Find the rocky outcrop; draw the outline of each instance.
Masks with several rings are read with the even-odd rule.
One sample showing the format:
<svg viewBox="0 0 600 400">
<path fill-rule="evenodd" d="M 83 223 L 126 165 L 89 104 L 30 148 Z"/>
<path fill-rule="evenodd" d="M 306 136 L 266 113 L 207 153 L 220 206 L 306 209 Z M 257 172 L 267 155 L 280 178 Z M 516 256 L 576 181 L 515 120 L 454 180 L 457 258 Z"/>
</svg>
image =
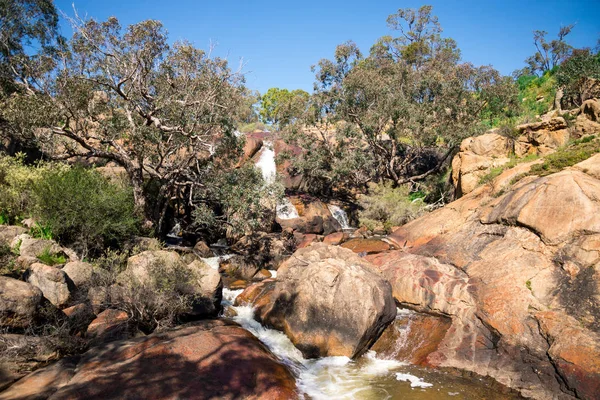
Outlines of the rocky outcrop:
<svg viewBox="0 0 600 400">
<path fill-rule="evenodd" d="M 298 251 L 279 268 L 277 278 L 269 295 L 269 301 L 264 301 L 264 307 L 257 306 L 257 316 L 265 324 L 284 332 L 306 357 L 339 356 L 357 357 L 366 351 L 396 315 L 396 308 L 392 297 L 390 284 L 373 270 L 372 266 L 348 249 L 317 243 Z"/>
<path fill-rule="evenodd" d="M 26 272 L 26 279 L 28 283 L 40 289 L 44 297 L 48 300 L 55 306 L 59 308 L 64 308 L 68 303 L 71 298 L 71 289 L 66 274 L 60 269 L 39 263 L 34 263 Z"/>
<path fill-rule="evenodd" d="M 422 362 L 429 365 L 461 368 L 493 377 L 505 385 L 518 389 L 523 395 L 537 399 L 576 398 L 594 399 L 600 383 L 598 367 L 600 316 L 600 184 L 594 162 L 590 159 L 571 168 L 542 178 L 530 177 L 521 180 L 512 187 L 504 182 L 504 192 L 497 189 L 512 172 L 508 171 L 490 185 L 483 186 L 443 208 L 409 223 L 394 232 L 390 237 L 401 250 L 368 256 L 392 285 L 393 295 L 398 303 L 422 313 L 451 319 L 451 324 L 441 340 Z"/>
<path fill-rule="evenodd" d="M 0 276 L 0 327 L 5 328 L 27 328 L 37 315 L 38 309 L 42 302 L 43 295 L 41 290 L 31 284 L 8 277 Z"/>
<path fill-rule="evenodd" d="M 382 240 L 374 238 L 366 239 L 357 238 L 346 241 L 342 245 L 341 243 L 341 247 L 349 249 L 358 254 L 371 254 L 383 252 L 391 249 L 390 244 Z"/>
<path fill-rule="evenodd" d="M 88 351 L 77 364 L 76 369 L 71 365 L 55 365 L 36 372 L 38 379 L 34 381 L 35 376 L 26 377 L 8 389 L 6 398 L 20 398 L 20 394 L 32 395 L 36 393 L 52 394 L 50 400 L 101 399 L 210 399 L 214 398 L 231 399 L 292 399 L 297 397 L 294 379 L 289 370 L 282 364 L 250 333 L 236 325 L 221 320 L 217 321 L 205 321 L 171 331 L 130 340 L 111 343 Z M 43 379 L 54 376 L 60 379 Z"/>
<path fill-rule="evenodd" d="M 520 125 L 515 128 L 519 136 L 514 139 L 499 134 L 497 130 L 493 130 L 489 133 L 480 136 L 465 138 L 461 144 L 459 153 L 455 156 L 452 162 L 452 179 L 458 197 L 470 193 L 480 184 L 480 180 L 494 168 L 507 164 L 514 157 L 523 157 L 530 154 L 541 155 L 549 154 L 559 147 L 565 145 L 571 137 L 565 119 L 559 116 L 554 116 L 539 122 Z"/>
<path fill-rule="evenodd" d="M 525 155 L 532 154 L 544 155 L 552 152 L 559 147 L 565 145 L 571 137 L 565 119 L 557 116 L 540 122 L 531 123 L 519 125 L 516 128 L 520 135 L 516 140 L 514 147 L 514 153 L 517 157 L 521 157 Z"/>
</svg>

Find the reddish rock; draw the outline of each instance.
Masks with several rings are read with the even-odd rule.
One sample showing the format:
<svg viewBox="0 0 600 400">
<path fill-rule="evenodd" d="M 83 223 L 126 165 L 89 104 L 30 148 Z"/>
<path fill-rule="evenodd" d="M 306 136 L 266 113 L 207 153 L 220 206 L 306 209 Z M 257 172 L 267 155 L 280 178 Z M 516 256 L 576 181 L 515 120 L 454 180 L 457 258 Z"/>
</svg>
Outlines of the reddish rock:
<svg viewBox="0 0 600 400">
<path fill-rule="evenodd" d="M 229 284 L 229 288 L 232 290 L 244 289 L 250 284 L 246 281 L 242 280 L 236 280 Z"/>
<path fill-rule="evenodd" d="M 310 245 L 311 243 L 318 242 L 318 236 L 315 234 L 304 234 L 306 235 L 302 235 L 302 236 L 296 247 L 297 249 L 301 249 L 306 247 Z"/>
<path fill-rule="evenodd" d="M 252 279 L 254 281 L 260 281 L 271 278 L 272 277 L 271 273 L 267 270 L 265 269 L 261 269 L 256 273 Z"/>
<path fill-rule="evenodd" d="M 223 320 L 209 320 L 171 331 L 122 342 L 115 342 L 87 352 L 77 366 L 77 372 L 70 381 L 51 397 L 52 400 L 139 399 L 151 400 L 180 399 L 290 399 L 297 398 L 294 378 L 288 369 L 282 364 L 249 332 Z"/>
<path fill-rule="evenodd" d="M 395 321 L 386 328 L 381 336 L 375 343 L 371 349 L 377 353 L 379 357 L 387 359 L 393 359 L 414 364 L 426 364 L 427 357 L 432 353 L 436 351 L 451 325 L 451 320 L 446 317 L 436 316 L 404 310 L 398 313 Z"/>
<path fill-rule="evenodd" d="M 68 318 L 72 327 L 78 331 L 84 331 L 96 318 L 92 306 L 88 303 L 81 303 L 74 306 L 62 310 L 63 312 Z"/>
<path fill-rule="evenodd" d="M 330 245 L 339 245 L 343 243 L 344 241 L 348 239 L 348 234 L 347 234 L 343 232 L 335 232 L 324 237 L 323 242 L 324 243 Z"/>
<path fill-rule="evenodd" d="M 129 318 L 126 312 L 113 309 L 107 309 L 98 315 L 98 317 L 91 322 L 87 329 L 87 336 L 92 340 L 106 342 L 113 340 L 117 340 L 122 339 L 127 336 L 127 326 Z"/>
<path fill-rule="evenodd" d="M 194 252 L 199 256 L 203 258 L 207 258 L 215 256 L 213 252 L 205 242 L 201 241 L 198 241 L 194 247 Z"/>
<path fill-rule="evenodd" d="M 46 399 L 66 384 L 68 383 L 75 373 L 75 368 L 77 359 L 73 358 L 67 358 L 57 362 L 52 365 L 34 372 L 22 378 L 0 394 L 0 400 L 37 400 Z"/>
<path fill-rule="evenodd" d="M 368 254 L 372 254 L 384 252 L 390 250 L 391 246 L 387 243 L 381 240 L 377 239 L 362 239 L 358 238 L 356 239 L 352 239 L 348 241 L 341 244 L 341 247 L 349 249 L 358 254 L 363 253 Z"/>
<path fill-rule="evenodd" d="M 237 296 L 234 303 L 236 306 L 243 305 L 248 305 L 252 304 L 256 307 L 260 307 L 268 303 L 270 295 L 275 286 L 275 279 L 268 279 L 261 282 L 252 285 L 247 287 L 244 291 Z"/>
</svg>

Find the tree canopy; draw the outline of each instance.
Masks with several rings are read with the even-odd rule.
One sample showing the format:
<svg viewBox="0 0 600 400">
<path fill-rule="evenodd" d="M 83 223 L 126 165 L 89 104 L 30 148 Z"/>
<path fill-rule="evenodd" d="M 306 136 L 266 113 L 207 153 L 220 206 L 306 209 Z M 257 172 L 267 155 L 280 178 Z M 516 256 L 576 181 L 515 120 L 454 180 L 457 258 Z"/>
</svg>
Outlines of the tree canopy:
<svg viewBox="0 0 600 400">
<path fill-rule="evenodd" d="M 483 113 L 506 113 L 516 103 L 516 90 L 511 78 L 504 78 L 490 66 L 476 67 L 460 60 L 460 53 L 454 40 L 441 37 L 442 28 L 429 5 L 416 10 L 403 8 L 388 18 L 388 25 L 401 33 L 398 37 L 384 36 L 375 43 L 367 56 L 363 55 L 354 42 L 347 42 L 336 47 L 333 59 L 322 59 L 314 69 L 316 73 L 315 91 L 302 125 L 297 124 L 291 130 L 290 139 L 308 149 L 303 159 L 296 163 L 298 168 L 325 181 L 338 180 L 341 175 L 336 169 L 349 173 L 348 184 L 360 185 L 373 180 L 391 180 L 395 185 L 421 180 L 440 170 L 463 138 L 476 134 L 482 129 L 480 123 Z M 303 138 L 301 132 L 307 124 L 313 131 Z"/>
</svg>

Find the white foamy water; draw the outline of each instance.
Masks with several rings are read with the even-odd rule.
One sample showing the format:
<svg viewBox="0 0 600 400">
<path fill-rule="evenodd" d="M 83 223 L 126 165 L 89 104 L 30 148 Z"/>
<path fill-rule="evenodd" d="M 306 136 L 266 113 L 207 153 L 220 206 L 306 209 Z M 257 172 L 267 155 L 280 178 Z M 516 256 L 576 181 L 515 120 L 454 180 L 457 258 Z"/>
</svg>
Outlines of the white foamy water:
<svg viewBox="0 0 600 400">
<path fill-rule="evenodd" d="M 201 258 L 202 261 L 212 268 L 218 270 L 220 265 L 220 261 L 224 261 L 234 256 L 231 254 L 228 255 L 218 256 L 206 258 Z"/>
<path fill-rule="evenodd" d="M 272 143 L 265 141 L 255 166 L 259 168 L 266 183 L 269 184 L 274 182 L 276 178 L 276 170 L 275 153 L 272 146 Z M 277 205 L 276 210 L 277 217 L 282 220 L 289 219 L 298 218 L 299 215 L 295 207 L 287 197 L 284 197 L 281 201 L 281 203 Z"/>
<path fill-rule="evenodd" d="M 434 386 L 430 383 L 424 382 L 422 379 L 409 374 L 401 373 L 396 373 L 396 379 L 400 381 L 410 382 L 412 388 L 418 387 L 423 388 Z"/>
<path fill-rule="evenodd" d="M 296 208 L 287 197 L 283 197 L 280 204 L 277 205 L 277 218 L 284 220 L 288 219 L 299 218 L 299 215 Z"/>
<path fill-rule="evenodd" d="M 375 353 L 370 351 L 358 361 L 354 361 L 347 357 L 325 357 L 317 359 L 305 359 L 302 354 L 292 343 L 284 333 L 264 327 L 254 319 L 254 311 L 252 306 L 233 307 L 237 314 L 233 319 L 244 328 L 252 333 L 262 342 L 285 364 L 293 371 L 297 378 L 297 386 L 300 392 L 315 400 L 323 400 L 338 399 L 342 400 L 379 399 L 390 398 L 390 393 L 383 388 L 369 383 L 377 377 L 391 376 L 391 380 L 396 372 L 396 379 L 402 380 L 398 377 L 410 377 L 411 387 L 428 387 L 432 385 L 417 377 L 404 373 L 397 373 L 396 370 L 407 365 L 399 361 L 378 359 Z M 241 290 L 235 291 L 223 289 L 223 305 L 231 305 Z"/>
<path fill-rule="evenodd" d="M 272 147 L 272 143 L 265 141 L 260 152 L 260 155 L 256 163 L 256 167 L 260 169 L 264 180 L 268 183 L 271 183 L 275 180 L 276 172 L 275 153 Z"/>
<path fill-rule="evenodd" d="M 351 228 L 348 217 L 346 213 L 343 209 L 338 206 L 330 204 L 329 203 L 328 208 L 333 217 L 339 222 L 343 230 L 344 229 L 349 229 Z"/>
<path fill-rule="evenodd" d="M 273 278 L 277 278 L 277 271 L 275 270 L 267 270 L 271 273 L 271 277 Z"/>
</svg>

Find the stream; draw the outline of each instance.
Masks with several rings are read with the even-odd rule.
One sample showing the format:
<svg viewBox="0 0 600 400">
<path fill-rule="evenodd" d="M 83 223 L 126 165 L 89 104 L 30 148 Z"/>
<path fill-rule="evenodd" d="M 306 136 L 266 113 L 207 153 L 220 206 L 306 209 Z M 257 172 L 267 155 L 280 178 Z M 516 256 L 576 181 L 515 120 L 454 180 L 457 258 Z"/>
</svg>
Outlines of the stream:
<svg viewBox="0 0 600 400">
<path fill-rule="evenodd" d="M 370 351 L 355 361 L 345 357 L 325 357 L 317 359 L 305 359 L 284 333 L 263 326 L 255 320 L 252 306 L 233 306 L 234 300 L 243 290 L 235 290 L 223 289 L 223 306 L 232 308 L 237 316 L 231 318 L 252 333 L 276 355 L 294 373 L 300 393 L 307 399 L 322 400 L 328 399 L 360 400 L 403 399 L 407 400 L 456 399 L 516 399 L 520 397 L 502 392 L 499 385 L 484 378 L 472 377 L 463 377 L 456 371 L 435 370 L 416 366 L 394 360 L 380 359 L 375 352 Z"/>
</svg>

